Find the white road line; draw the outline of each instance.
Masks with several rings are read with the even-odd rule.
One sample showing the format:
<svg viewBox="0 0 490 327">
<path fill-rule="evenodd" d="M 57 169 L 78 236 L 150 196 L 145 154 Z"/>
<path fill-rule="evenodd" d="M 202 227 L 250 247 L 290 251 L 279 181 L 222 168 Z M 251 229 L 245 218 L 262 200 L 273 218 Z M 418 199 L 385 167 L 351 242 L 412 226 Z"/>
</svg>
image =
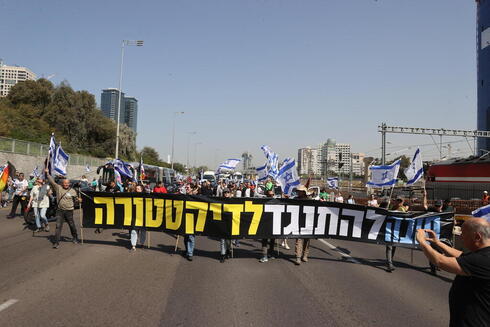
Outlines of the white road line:
<svg viewBox="0 0 490 327">
<path fill-rule="evenodd" d="M 361 263 L 349 255 L 344 252 L 340 250 L 335 246 L 328 242 L 322 239 L 318 239 L 318 241 L 319 241 L 326 245 L 333 250 L 334 250 L 340 253 L 341 256 L 355 263 Z"/>
<path fill-rule="evenodd" d="M 6 309 L 14 304 L 18 302 L 18 300 L 16 299 L 11 299 L 7 301 L 0 305 L 0 312 Z"/>
</svg>

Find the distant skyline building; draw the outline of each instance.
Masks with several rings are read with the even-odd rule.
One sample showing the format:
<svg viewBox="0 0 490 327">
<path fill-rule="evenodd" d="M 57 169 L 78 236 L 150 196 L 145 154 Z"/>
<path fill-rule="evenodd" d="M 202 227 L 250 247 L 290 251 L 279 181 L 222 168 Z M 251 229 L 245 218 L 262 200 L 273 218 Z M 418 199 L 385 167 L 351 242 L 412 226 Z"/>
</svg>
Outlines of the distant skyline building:
<svg viewBox="0 0 490 327">
<path fill-rule="evenodd" d="M 101 96 L 101 109 L 104 115 L 112 120 L 116 121 L 117 115 L 117 109 L 120 104 L 119 95 L 119 90 L 114 88 L 103 89 Z M 120 122 L 124 122 L 123 115 L 124 109 L 120 113 Z M 123 99 L 122 103 L 121 108 L 125 108 L 125 104 Z M 122 92 L 122 97 L 124 98 L 124 92 Z"/>
<path fill-rule="evenodd" d="M 331 175 L 339 175 L 340 173 L 344 176 L 348 175 L 352 172 L 353 176 L 360 176 L 364 175 L 364 163 L 365 153 L 351 153 L 351 144 L 344 144 L 338 143 L 333 139 L 329 139 L 324 143 L 315 148 L 309 146 L 298 149 L 298 173 L 301 175 L 309 175 L 326 177 L 327 173 L 327 161 L 328 163 L 328 170 Z M 339 167 L 340 162 L 342 165 Z"/>
<path fill-rule="evenodd" d="M 321 175 L 321 152 L 319 148 L 304 147 L 304 148 L 298 149 L 298 173 L 301 175 Z"/>
<path fill-rule="evenodd" d="M 363 176 L 364 174 L 364 162 L 365 154 L 363 153 L 353 153 L 351 154 L 352 158 L 352 171 L 354 176 Z"/>
<path fill-rule="evenodd" d="M 119 123 L 125 124 L 136 132 L 137 128 L 138 100 L 134 97 L 126 97 L 124 92 L 122 92 L 122 98 L 121 109 L 119 119 Z M 103 89 L 101 95 L 101 109 L 104 115 L 116 122 L 117 116 L 117 111 L 119 104 L 119 89 L 114 88 Z"/>
<path fill-rule="evenodd" d="M 6 97 L 13 86 L 19 82 L 30 80 L 36 80 L 36 75 L 29 69 L 25 67 L 13 66 L 7 66 L 0 59 L 0 97 Z"/>
<path fill-rule="evenodd" d="M 137 123 L 138 105 L 138 101 L 136 98 L 132 97 L 124 97 L 124 118 L 123 122 L 135 132 L 137 131 Z"/>
</svg>

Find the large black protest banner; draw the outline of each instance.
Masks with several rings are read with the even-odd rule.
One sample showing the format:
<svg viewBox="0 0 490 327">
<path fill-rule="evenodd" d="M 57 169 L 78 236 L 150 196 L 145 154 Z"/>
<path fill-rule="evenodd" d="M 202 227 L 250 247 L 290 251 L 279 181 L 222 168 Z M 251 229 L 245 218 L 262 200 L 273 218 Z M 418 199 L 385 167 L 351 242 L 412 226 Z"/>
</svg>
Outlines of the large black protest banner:
<svg viewBox="0 0 490 327">
<path fill-rule="evenodd" d="M 414 239 L 416 230 L 420 228 L 432 229 L 440 235 L 442 226 L 452 230 L 452 214 L 420 213 L 405 213 L 358 205 L 307 200 L 261 198 L 221 198 L 172 194 L 116 193 L 88 192 L 83 194 L 83 227 L 122 228 L 145 228 L 151 231 L 160 231 L 178 234 L 192 234 L 226 238 L 332 238 L 384 244 L 386 243 L 409 246 L 416 246 Z"/>
</svg>

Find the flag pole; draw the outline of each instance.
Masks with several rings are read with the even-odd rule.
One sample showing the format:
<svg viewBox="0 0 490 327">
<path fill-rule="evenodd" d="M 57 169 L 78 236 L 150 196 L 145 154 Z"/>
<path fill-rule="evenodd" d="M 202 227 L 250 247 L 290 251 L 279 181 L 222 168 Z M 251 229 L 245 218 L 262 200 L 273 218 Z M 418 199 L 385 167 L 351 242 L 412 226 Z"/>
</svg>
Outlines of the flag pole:
<svg viewBox="0 0 490 327">
<path fill-rule="evenodd" d="M 180 236 L 181 235 L 177 235 L 176 241 L 175 244 L 174 252 L 177 252 L 178 248 L 178 244 Z"/>
<path fill-rule="evenodd" d="M 389 210 L 390 202 L 391 202 L 391 198 L 393 193 L 394 187 L 396 183 L 396 182 L 392 185 L 388 201 L 387 209 Z"/>
<path fill-rule="evenodd" d="M 80 233 L 81 243 L 83 246 L 84 242 L 84 238 L 83 229 L 84 231 L 83 224 L 83 214 L 82 201 L 80 189 L 78 189 L 78 196 L 81 201 L 79 201 L 80 208 L 79 209 L 79 215 Z"/>
</svg>

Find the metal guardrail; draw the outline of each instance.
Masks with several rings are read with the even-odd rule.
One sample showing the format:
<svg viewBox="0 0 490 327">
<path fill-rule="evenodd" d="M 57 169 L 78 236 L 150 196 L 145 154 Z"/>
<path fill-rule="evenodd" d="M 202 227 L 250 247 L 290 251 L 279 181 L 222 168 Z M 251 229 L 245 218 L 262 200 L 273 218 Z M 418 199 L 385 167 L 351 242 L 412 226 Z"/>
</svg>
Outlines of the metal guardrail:
<svg viewBox="0 0 490 327">
<path fill-rule="evenodd" d="M 48 154 L 49 149 L 49 145 L 32 142 L 25 141 L 2 137 L 0 137 L 0 152 L 3 152 L 19 154 L 35 156 L 46 157 Z M 99 166 L 105 164 L 106 160 L 104 159 L 86 156 L 75 154 L 69 154 L 69 165 L 88 165 L 91 167 Z"/>
</svg>

